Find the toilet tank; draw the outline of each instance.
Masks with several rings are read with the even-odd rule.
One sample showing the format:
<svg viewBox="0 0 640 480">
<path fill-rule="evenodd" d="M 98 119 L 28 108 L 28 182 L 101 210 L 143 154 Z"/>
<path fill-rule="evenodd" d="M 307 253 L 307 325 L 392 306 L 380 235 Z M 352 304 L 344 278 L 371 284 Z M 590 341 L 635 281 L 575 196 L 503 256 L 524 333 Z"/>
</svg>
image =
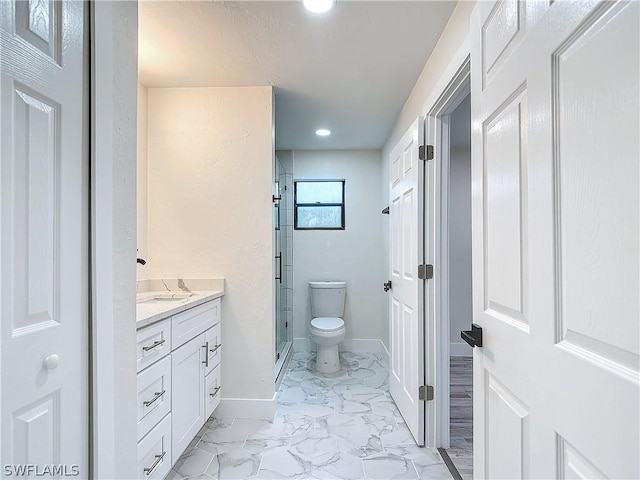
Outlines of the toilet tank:
<svg viewBox="0 0 640 480">
<path fill-rule="evenodd" d="M 344 310 L 347 282 L 341 281 L 322 281 L 318 282 L 309 282 L 312 317 L 334 317 L 343 318 Z"/>
</svg>

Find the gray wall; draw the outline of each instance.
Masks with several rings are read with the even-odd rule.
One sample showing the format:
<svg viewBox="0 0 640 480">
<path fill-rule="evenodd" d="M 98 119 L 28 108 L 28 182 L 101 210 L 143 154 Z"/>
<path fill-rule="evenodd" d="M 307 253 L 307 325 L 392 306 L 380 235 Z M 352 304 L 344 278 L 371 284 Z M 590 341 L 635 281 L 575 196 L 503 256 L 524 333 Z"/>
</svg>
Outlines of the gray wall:
<svg viewBox="0 0 640 480">
<path fill-rule="evenodd" d="M 450 351 L 451 355 L 471 355 L 472 350 L 460 337 L 460 330 L 469 329 L 472 319 L 471 237 L 471 191 L 470 102 L 468 97 L 451 115 L 451 144 L 449 190 L 449 277 Z"/>
<path fill-rule="evenodd" d="M 440 93 L 440 89 L 446 85 L 444 77 L 445 72 L 455 72 L 464 58 L 469 53 L 469 27 L 472 11 L 475 6 L 476 1 L 460 1 L 456 6 L 437 44 L 429 58 L 401 111 L 382 149 L 382 159 L 383 163 L 381 184 L 382 188 L 379 194 L 378 205 L 382 208 L 388 204 L 389 192 L 390 153 L 404 133 L 418 116 L 427 114 L 426 109 L 432 106 Z M 384 276 L 389 277 L 389 243 L 387 234 L 383 241 L 383 257 L 388 260 L 384 264 Z M 384 298 L 385 307 L 388 312 L 388 300 Z M 389 347 L 387 334 L 385 345 Z M 388 313 L 386 317 L 388 323 Z"/>
<path fill-rule="evenodd" d="M 294 338 L 308 338 L 309 324 L 311 317 L 308 282 L 319 280 L 346 280 L 348 284 L 345 315 L 346 339 L 382 339 L 388 327 L 386 322 L 387 314 L 382 287 L 383 277 L 381 261 L 383 232 L 383 218 L 379 206 L 379 193 L 381 174 L 381 160 L 379 151 L 294 151 L 294 179 L 345 179 L 345 230 L 322 231 L 316 230 L 294 230 Z"/>
</svg>

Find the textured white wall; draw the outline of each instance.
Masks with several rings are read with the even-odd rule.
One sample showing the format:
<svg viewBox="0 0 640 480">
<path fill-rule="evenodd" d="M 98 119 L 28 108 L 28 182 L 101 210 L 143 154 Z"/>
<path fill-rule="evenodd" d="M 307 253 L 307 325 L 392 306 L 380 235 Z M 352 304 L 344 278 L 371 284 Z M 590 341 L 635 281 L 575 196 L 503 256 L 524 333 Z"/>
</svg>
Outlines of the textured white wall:
<svg viewBox="0 0 640 480">
<path fill-rule="evenodd" d="M 379 207 L 381 167 L 380 151 L 294 151 L 294 179 L 345 179 L 345 230 L 324 231 L 312 230 L 294 230 L 294 338 L 308 338 L 309 324 L 311 317 L 308 282 L 318 280 L 346 280 L 348 284 L 345 312 L 346 339 L 381 339 L 386 327 L 386 312 L 383 307 L 382 268 L 380 258 L 382 254 L 383 216 Z"/>
<path fill-rule="evenodd" d="M 224 398 L 272 399 L 274 394 L 274 335 L 273 330 L 274 288 L 272 207 L 273 159 L 273 96 L 271 87 L 243 87 L 235 88 L 149 88 L 148 205 L 148 274 L 150 278 L 226 278 L 225 295 L 222 302 L 222 332 L 224 345 L 222 356 L 222 393 Z"/>
<path fill-rule="evenodd" d="M 428 109 L 435 101 L 441 89 L 445 86 L 443 75 L 456 63 L 461 63 L 464 57 L 460 58 L 461 53 L 465 55 L 469 53 L 468 40 L 471 13 L 475 5 L 475 1 L 460 1 L 456 6 L 434 49 L 404 105 L 382 150 L 382 194 L 378 204 L 384 206 L 388 205 L 389 191 L 389 156 L 391 151 L 403 134 L 418 116 L 426 114 Z M 389 276 L 389 242 L 387 233 L 384 237 L 383 245 L 384 257 L 384 276 Z M 388 348 L 388 326 L 382 340 Z M 388 321 L 388 299 L 384 298 L 385 306 Z"/>
<path fill-rule="evenodd" d="M 136 399 L 137 385 L 135 363 L 136 325 L 135 310 L 136 272 L 135 262 L 136 236 L 136 146 L 137 48 L 138 2 L 123 1 L 119 2 L 93 2 L 92 7 L 93 26 L 92 31 L 93 54 L 92 97 L 93 136 L 92 141 L 92 185 L 94 230 L 92 239 L 93 269 L 92 295 L 93 377 L 95 392 L 93 418 L 94 461 L 92 478 L 109 479 L 134 479 L 137 471 Z"/>
<path fill-rule="evenodd" d="M 148 88 L 138 82 L 137 96 L 138 100 L 137 111 L 137 256 L 146 259 L 147 255 L 147 174 L 148 122 Z M 137 279 L 140 280 L 148 279 L 147 271 L 147 267 L 137 264 Z"/>
</svg>

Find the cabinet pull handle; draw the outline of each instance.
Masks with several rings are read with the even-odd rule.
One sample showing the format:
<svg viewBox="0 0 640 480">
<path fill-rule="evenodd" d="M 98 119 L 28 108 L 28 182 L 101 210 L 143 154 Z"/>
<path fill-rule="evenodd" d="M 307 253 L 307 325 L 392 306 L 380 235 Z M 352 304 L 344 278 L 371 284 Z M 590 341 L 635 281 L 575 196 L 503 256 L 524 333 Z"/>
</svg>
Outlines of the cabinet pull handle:
<svg viewBox="0 0 640 480">
<path fill-rule="evenodd" d="M 156 459 L 152 465 L 150 467 L 144 468 L 144 471 L 145 475 L 149 476 L 155 469 L 162 460 L 167 452 L 163 451 L 161 455 L 155 455 L 155 459 Z"/>
<path fill-rule="evenodd" d="M 219 386 L 215 388 L 214 392 L 209 394 L 211 397 L 215 397 L 218 392 L 221 388 L 221 386 Z"/>
<path fill-rule="evenodd" d="M 154 403 L 156 401 L 166 393 L 166 390 L 162 390 L 161 392 L 155 392 L 154 396 L 151 400 L 142 402 L 146 408 L 147 407 Z"/>
<path fill-rule="evenodd" d="M 277 276 L 276 275 L 275 280 L 279 280 L 280 285 L 282 282 L 282 252 L 279 252 L 279 255 L 276 255 L 275 258 L 279 260 L 279 276 Z"/>
<path fill-rule="evenodd" d="M 221 347 L 221 344 L 218 344 L 214 346 L 214 348 L 209 350 L 209 352 L 214 353 Z"/>
<path fill-rule="evenodd" d="M 165 343 L 165 340 L 163 339 L 161 340 L 155 341 L 153 344 L 145 347 L 143 347 L 143 351 L 145 351 L 145 352 L 153 349 Z"/>
<path fill-rule="evenodd" d="M 208 354 L 209 348 L 209 342 L 207 341 L 203 347 L 205 350 L 205 359 L 201 362 L 205 364 L 205 368 L 209 366 L 209 358 Z"/>
</svg>

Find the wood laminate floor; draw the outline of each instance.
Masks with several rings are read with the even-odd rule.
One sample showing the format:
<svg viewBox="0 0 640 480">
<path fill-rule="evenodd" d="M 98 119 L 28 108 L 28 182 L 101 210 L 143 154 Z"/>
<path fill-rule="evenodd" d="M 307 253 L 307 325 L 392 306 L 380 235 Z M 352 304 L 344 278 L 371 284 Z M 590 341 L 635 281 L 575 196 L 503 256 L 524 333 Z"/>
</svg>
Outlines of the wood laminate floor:
<svg viewBox="0 0 640 480">
<path fill-rule="evenodd" d="M 471 480 L 473 476 L 472 431 L 473 417 L 472 404 L 473 379 L 472 356 L 451 356 L 450 361 L 450 447 L 446 451 L 464 480 Z"/>
</svg>

